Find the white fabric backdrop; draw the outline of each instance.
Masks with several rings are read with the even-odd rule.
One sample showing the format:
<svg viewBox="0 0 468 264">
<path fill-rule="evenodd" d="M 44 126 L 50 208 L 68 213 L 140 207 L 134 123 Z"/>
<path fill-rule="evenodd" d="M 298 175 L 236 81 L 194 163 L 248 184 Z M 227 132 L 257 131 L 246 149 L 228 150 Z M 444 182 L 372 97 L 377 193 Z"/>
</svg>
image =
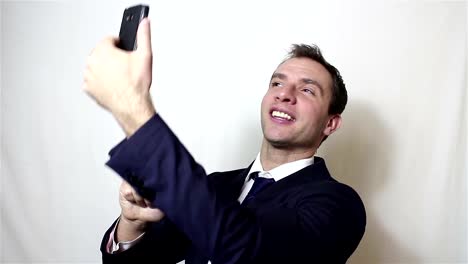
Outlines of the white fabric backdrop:
<svg viewBox="0 0 468 264">
<path fill-rule="evenodd" d="M 152 1 L 150 13 L 155 55 L 154 78 L 152 93 L 157 109 L 196 158 L 209 172 L 246 166 L 256 156 L 260 142 L 259 105 L 271 73 L 292 43 L 315 43 L 322 47 L 325 57 L 340 69 L 347 85 L 350 100 L 346 110 L 342 129 L 328 140 L 320 150 L 336 178 L 354 187 L 361 195 L 367 208 L 368 224 L 365 237 L 348 263 L 467 263 L 467 176 L 467 125 L 468 121 L 467 98 L 467 4 L 463 1 L 439 2 L 365 2 L 287 1 L 271 2 L 237 1 L 229 3 L 218 1 Z M 1 198 L 0 262 L 58 262 L 63 263 L 100 262 L 99 244 L 103 233 L 120 212 L 117 199 L 120 178 L 104 166 L 108 150 L 124 136 L 110 114 L 98 108 L 80 89 L 86 55 L 103 36 L 118 34 L 123 8 L 138 2 L 124 1 L 79 2 L 1 2 L 1 118 Z"/>
</svg>

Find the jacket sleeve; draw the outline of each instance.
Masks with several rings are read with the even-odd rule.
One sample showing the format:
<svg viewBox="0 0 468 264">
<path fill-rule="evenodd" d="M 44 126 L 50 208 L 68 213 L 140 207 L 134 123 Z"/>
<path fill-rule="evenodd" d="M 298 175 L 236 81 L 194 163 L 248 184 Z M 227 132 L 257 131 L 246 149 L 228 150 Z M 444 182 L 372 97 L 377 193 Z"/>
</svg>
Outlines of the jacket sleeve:
<svg viewBox="0 0 468 264">
<path fill-rule="evenodd" d="M 147 263 L 170 264 L 176 263 L 184 259 L 190 244 L 188 239 L 181 233 L 177 229 L 168 219 L 164 219 L 156 223 L 150 223 L 145 233 L 140 241 L 129 249 L 119 253 L 109 254 L 106 249 L 107 242 L 109 241 L 109 236 L 117 221 L 116 220 L 106 232 L 101 243 L 102 263 L 106 264 L 129 263 Z"/>
<path fill-rule="evenodd" d="M 330 226 L 330 223 L 342 224 L 341 217 L 355 217 L 351 215 L 342 216 L 340 212 L 346 212 L 354 208 L 347 208 L 347 197 L 328 197 L 325 192 L 316 196 L 327 196 L 323 199 L 324 203 L 316 202 L 318 197 L 306 197 L 293 208 L 286 206 L 264 213 L 262 217 L 258 217 L 255 212 L 242 207 L 237 200 L 223 199 L 223 195 L 217 194 L 212 182 L 207 180 L 205 171 L 193 158 L 165 123 L 159 115 L 155 115 L 114 152 L 107 165 L 129 182 L 142 196 L 150 200 L 153 206 L 161 209 L 174 224 L 192 243 L 201 253 L 213 263 L 262 263 L 270 261 L 277 263 L 282 260 L 296 260 L 313 259 L 320 261 L 329 252 L 337 248 L 345 238 L 334 234 L 336 226 Z M 332 203 L 340 203 L 343 199 L 346 204 L 340 204 L 337 211 L 329 207 L 330 199 L 336 199 Z M 321 243 L 323 236 L 327 238 L 326 243 Z"/>
</svg>

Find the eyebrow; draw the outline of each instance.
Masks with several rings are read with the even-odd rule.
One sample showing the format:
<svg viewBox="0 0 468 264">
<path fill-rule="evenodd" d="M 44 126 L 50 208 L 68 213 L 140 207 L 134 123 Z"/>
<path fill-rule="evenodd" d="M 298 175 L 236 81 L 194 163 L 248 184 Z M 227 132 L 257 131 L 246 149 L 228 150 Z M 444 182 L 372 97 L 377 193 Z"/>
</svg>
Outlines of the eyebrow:
<svg viewBox="0 0 468 264">
<path fill-rule="evenodd" d="M 283 80 L 288 78 L 287 77 L 285 74 L 275 72 L 275 74 L 274 72 L 271 78 L 271 80 L 274 78 L 278 78 Z"/>
<path fill-rule="evenodd" d="M 306 84 L 310 84 L 314 85 L 318 87 L 322 95 L 323 93 L 324 95 L 324 90 L 322 85 L 317 81 L 309 78 L 302 78 L 301 81 Z M 286 80 L 288 79 L 286 75 L 282 73 L 280 73 L 274 72 L 276 73 L 273 73 L 270 81 L 275 78 L 281 79 L 282 80 Z"/>
</svg>

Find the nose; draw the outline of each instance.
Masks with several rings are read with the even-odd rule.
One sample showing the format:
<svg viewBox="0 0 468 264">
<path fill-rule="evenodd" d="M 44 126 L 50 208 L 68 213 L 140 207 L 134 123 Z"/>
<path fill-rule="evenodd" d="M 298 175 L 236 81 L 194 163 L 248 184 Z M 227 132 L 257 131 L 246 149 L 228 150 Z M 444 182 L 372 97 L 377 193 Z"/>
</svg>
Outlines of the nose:
<svg viewBox="0 0 468 264">
<path fill-rule="evenodd" d="M 283 88 L 279 90 L 275 97 L 276 101 L 288 103 L 293 104 L 297 103 L 296 102 L 296 98 L 294 92 L 295 91 L 294 87 L 290 86 L 286 86 L 288 87 L 283 87 Z"/>
</svg>

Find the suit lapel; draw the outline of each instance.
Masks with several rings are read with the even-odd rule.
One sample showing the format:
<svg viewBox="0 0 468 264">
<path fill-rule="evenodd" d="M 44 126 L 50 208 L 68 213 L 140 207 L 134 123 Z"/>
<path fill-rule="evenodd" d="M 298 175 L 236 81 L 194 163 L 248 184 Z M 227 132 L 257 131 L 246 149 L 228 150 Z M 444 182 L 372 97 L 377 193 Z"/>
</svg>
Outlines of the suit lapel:
<svg viewBox="0 0 468 264">
<path fill-rule="evenodd" d="M 232 171 L 219 173 L 219 175 L 214 175 L 212 182 L 215 186 L 216 192 L 221 197 L 225 197 L 230 200 L 237 200 L 240 194 L 246 178 L 248 173 L 250 170 L 252 163 L 248 168 Z"/>
<path fill-rule="evenodd" d="M 267 187 L 258 194 L 257 193 L 256 198 L 244 206 L 251 208 L 256 207 L 256 200 L 268 200 L 270 197 L 282 192 L 293 187 L 302 186 L 312 182 L 329 181 L 335 181 L 330 175 L 324 160 L 319 157 L 315 157 L 314 163 L 290 175 Z M 239 196 L 248 173 L 253 163 L 251 163 L 249 167 L 239 170 L 221 173 L 214 177 L 217 192 L 221 197 L 225 197 L 230 200 L 237 200 Z"/>
<path fill-rule="evenodd" d="M 302 186 L 310 183 L 324 181 L 335 181 L 331 176 L 327 168 L 324 160 L 319 157 L 315 157 L 314 163 L 290 175 L 267 187 L 258 194 L 257 194 L 255 199 L 254 199 L 245 206 L 251 208 L 257 207 L 256 200 L 269 200 L 269 197 L 276 196 L 277 194 L 293 187 Z"/>
</svg>

